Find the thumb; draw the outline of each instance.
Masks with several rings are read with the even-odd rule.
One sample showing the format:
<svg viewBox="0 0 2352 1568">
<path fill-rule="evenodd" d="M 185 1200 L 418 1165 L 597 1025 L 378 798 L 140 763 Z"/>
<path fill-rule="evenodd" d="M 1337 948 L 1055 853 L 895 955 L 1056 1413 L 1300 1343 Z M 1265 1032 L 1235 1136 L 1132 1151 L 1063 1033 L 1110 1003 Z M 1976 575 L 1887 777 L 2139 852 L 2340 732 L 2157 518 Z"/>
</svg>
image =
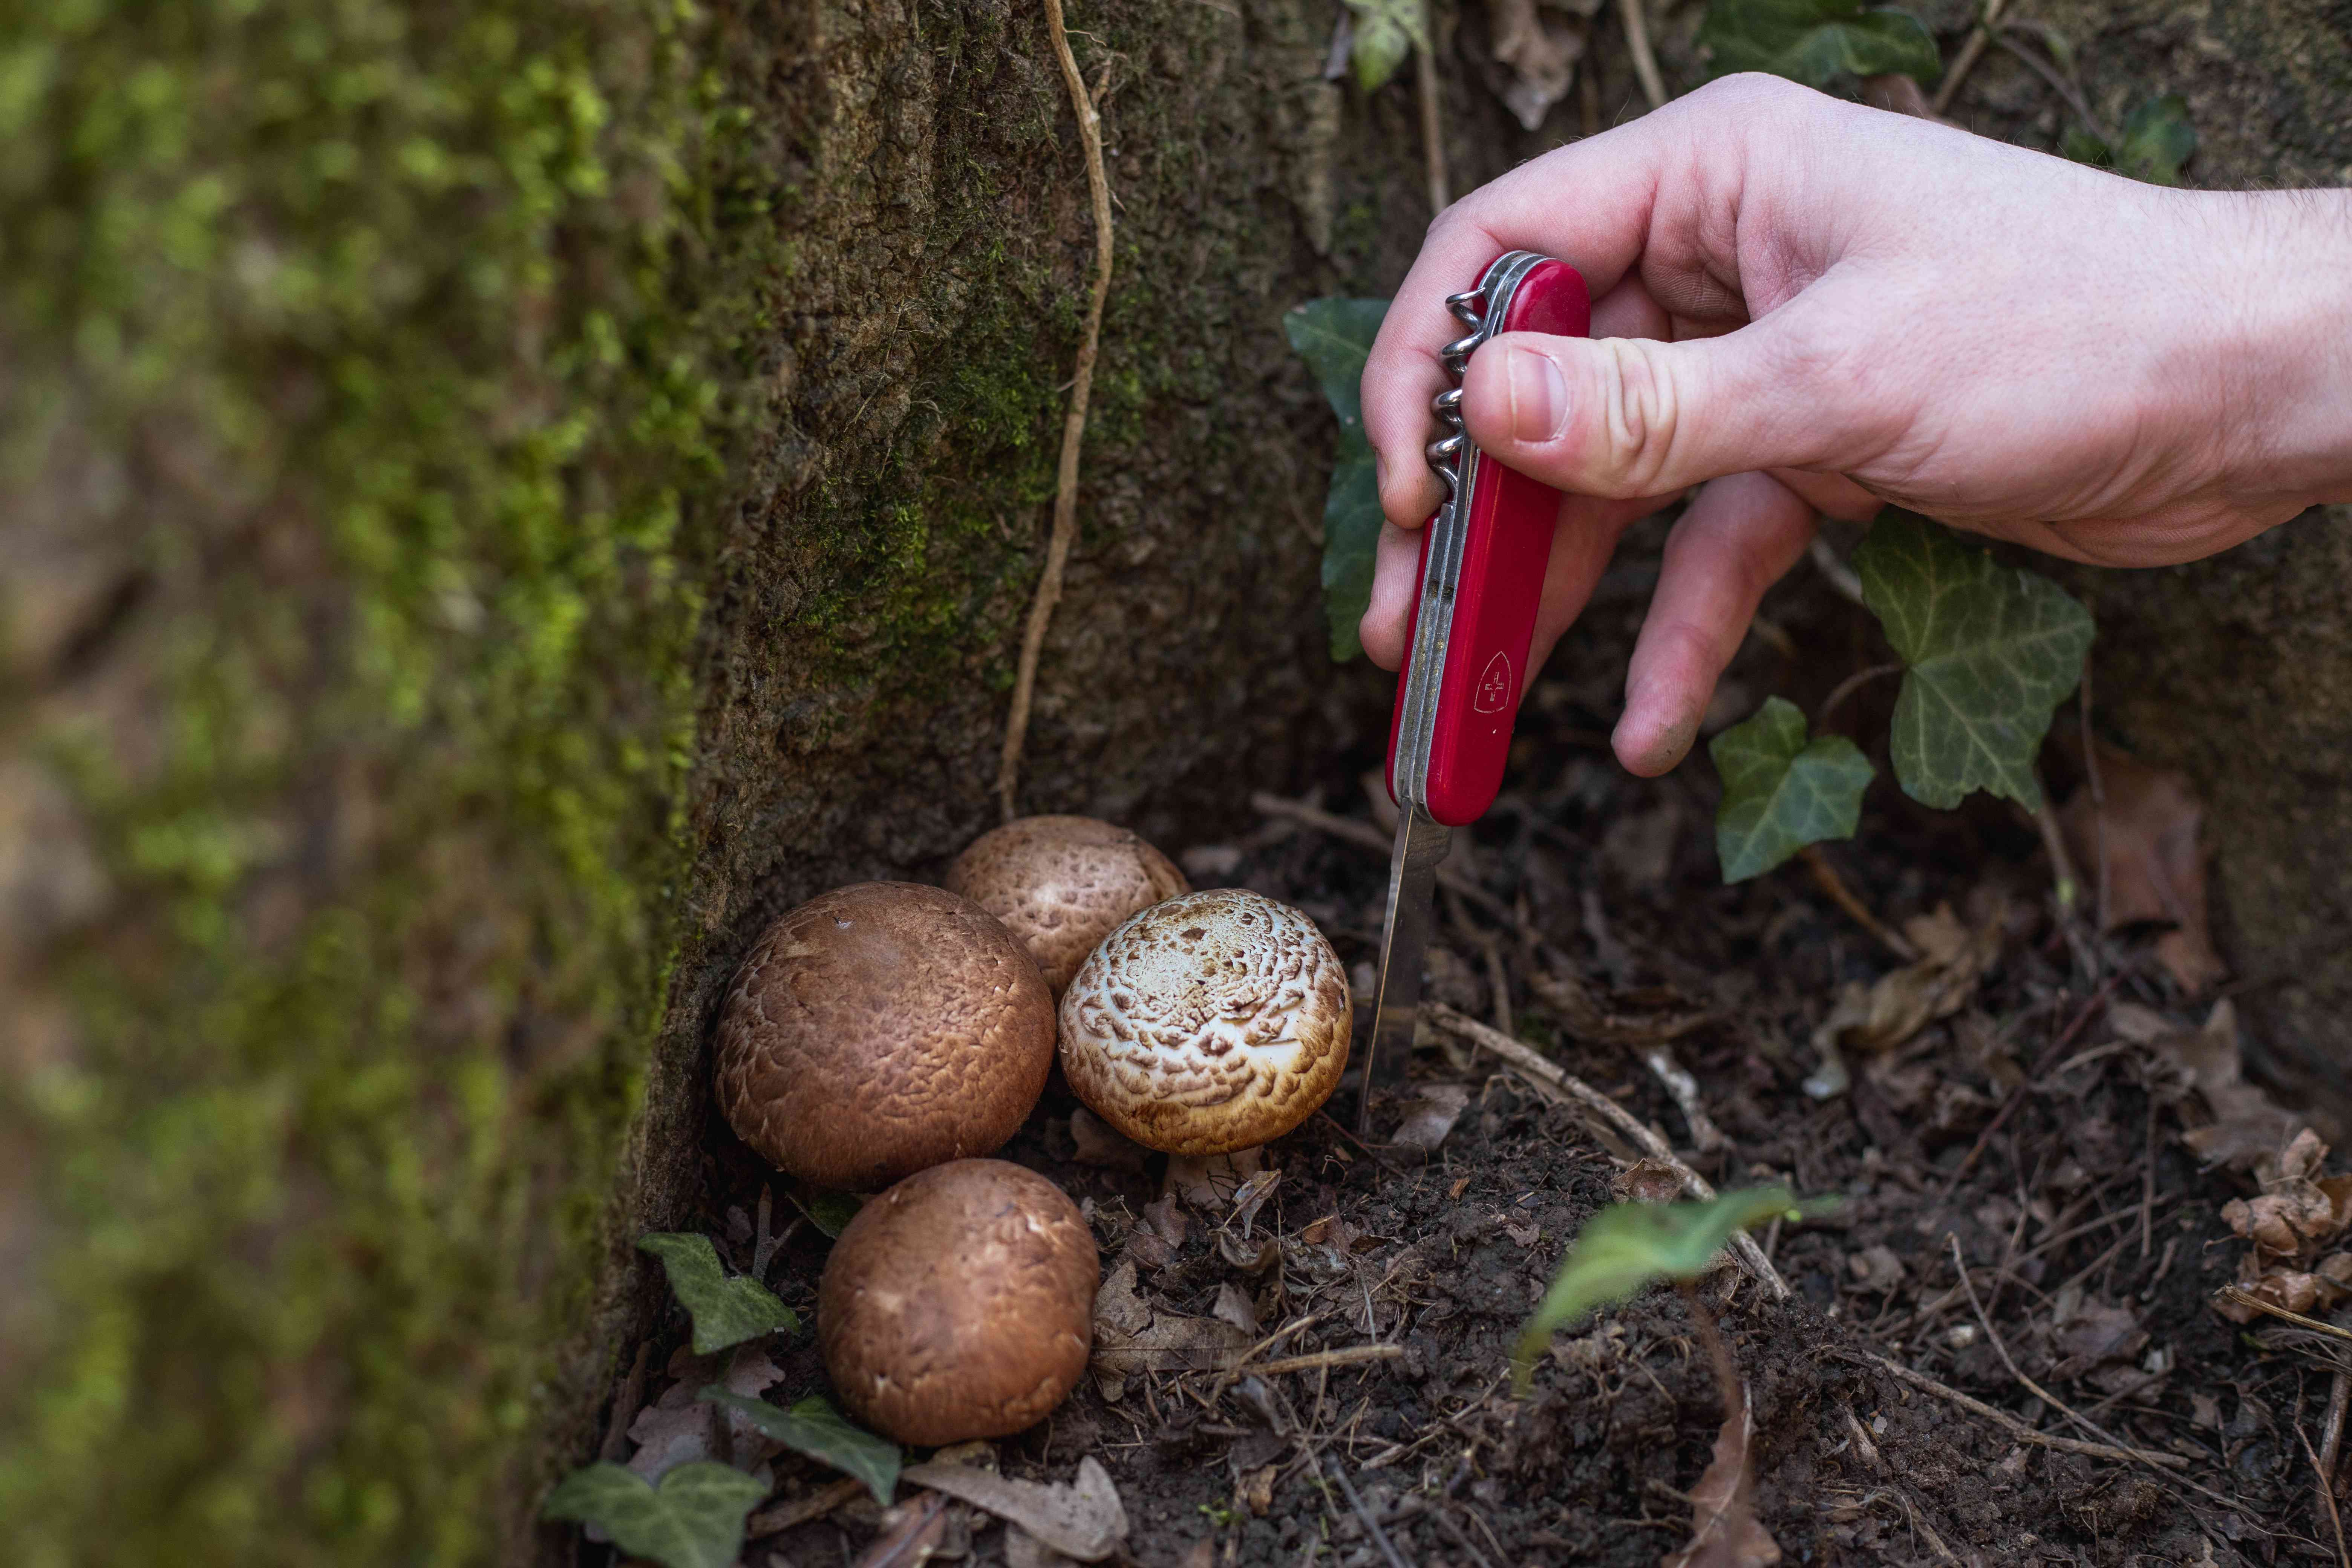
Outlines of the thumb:
<svg viewBox="0 0 2352 1568">
<path fill-rule="evenodd" d="M 1508 466 L 1571 493 L 1614 498 L 1673 494 L 1717 477 L 1761 469 L 1844 467 L 1839 460 L 1868 444 L 1882 414 L 1859 399 L 1850 381 L 1821 374 L 1831 355 L 1792 351 L 1796 326 L 1782 310 L 1725 335 L 1674 342 L 1641 338 L 1575 339 L 1528 333 L 1504 333 L 1480 348 L 1467 367 L 1462 405 L 1467 430 L 1482 450 Z"/>
</svg>

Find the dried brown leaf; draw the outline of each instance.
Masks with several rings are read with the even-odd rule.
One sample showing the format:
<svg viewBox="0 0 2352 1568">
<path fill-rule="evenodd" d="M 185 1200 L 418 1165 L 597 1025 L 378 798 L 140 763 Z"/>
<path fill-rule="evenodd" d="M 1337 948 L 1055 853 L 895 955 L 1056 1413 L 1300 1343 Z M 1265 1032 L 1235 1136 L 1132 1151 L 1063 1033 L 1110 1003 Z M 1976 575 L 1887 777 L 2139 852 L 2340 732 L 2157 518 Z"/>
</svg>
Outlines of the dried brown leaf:
<svg viewBox="0 0 2352 1568">
<path fill-rule="evenodd" d="M 1093 1369 L 1110 1381 L 1150 1372 L 1215 1369 L 1228 1364 L 1251 1342 L 1249 1332 L 1213 1317 L 1196 1317 L 1156 1309 L 1137 1293 L 1134 1263 L 1122 1260 L 1098 1291 L 1095 1303 Z"/>
<path fill-rule="evenodd" d="M 1712 1459 L 1691 1494 L 1694 1510 L 1694 1535 L 1685 1546 L 1664 1560 L 1664 1568 L 1767 1568 L 1780 1562 L 1782 1552 L 1756 1515 L 1750 1450 L 1753 1433 L 1752 1412 L 1744 1384 L 1739 1390 L 1738 1407 L 1725 1417 L 1715 1444 Z"/>
<path fill-rule="evenodd" d="M 1572 85 L 1576 65 L 1585 47 L 1581 33 L 1563 23 L 1545 18 L 1536 0 L 1492 0 L 1489 10 L 1495 59 L 1509 68 L 1509 79 L 1500 96 L 1526 131 L 1538 130 L 1550 106 L 1567 96 Z"/>
<path fill-rule="evenodd" d="M 1681 1172 L 1666 1163 L 1644 1157 L 1616 1173 L 1611 1183 L 1612 1194 L 1621 1200 L 1656 1204 L 1675 1201 L 1683 1194 Z"/>
<path fill-rule="evenodd" d="M 2208 923 L 2204 848 L 2200 839 L 2203 805 L 2184 773 L 2148 765 L 2102 746 L 2098 752 L 2105 805 L 2095 802 L 2087 786 L 2076 792 L 2059 816 L 2071 852 L 2085 878 L 2096 878 L 2103 839 L 2107 879 L 2107 926 L 2110 931 L 2142 922 L 2163 921 L 2174 927 L 2157 941 L 2157 955 L 2172 977 L 2191 995 L 2201 994 L 2228 973 L 2211 943 Z"/>
<path fill-rule="evenodd" d="M 1019 1527 L 1045 1547 L 1079 1562 L 1097 1562 L 1113 1553 L 1130 1529 L 1118 1489 L 1098 1460 L 1089 1456 L 1081 1459 L 1075 1482 L 1046 1485 L 1013 1479 L 981 1469 L 934 1462 L 910 1467 L 903 1472 L 904 1479 L 961 1500 Z"/>
</svg>

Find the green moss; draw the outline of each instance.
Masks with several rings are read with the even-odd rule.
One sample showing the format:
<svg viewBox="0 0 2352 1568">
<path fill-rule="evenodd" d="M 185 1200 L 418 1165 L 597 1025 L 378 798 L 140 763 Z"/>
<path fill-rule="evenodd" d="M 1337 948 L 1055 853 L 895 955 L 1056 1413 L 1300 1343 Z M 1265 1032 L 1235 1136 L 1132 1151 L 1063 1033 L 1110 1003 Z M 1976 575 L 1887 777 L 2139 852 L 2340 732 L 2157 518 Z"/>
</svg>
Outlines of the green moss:
<svg viewBox="0 0 2352 1568">
<path fill-rule="evenodd" d="M 132 474 L 121 501 L 84 520 L 153 591 L 95 678 L 41 696 L 8 735 L 70 782 L 114 896 L 107 924 L 47 954 L 43 970 L 72 1016 L 72 1049 L 25 1066 L 0 1100 L 0 1140 L 26 1151 L 38 1206 L 28 1314 L 13 1321 L 0 1491 L 14 1560 L 30 1564 L 452 1562 L 481 1559 L 529 1490 L 510 1472 L 551 1346 L 573 1331 L 670 944 L 682 762 L 690 748 L 692 642 L 729 430 L 732 344 L 746 328 L 761 241 L 733 142 L 744 115 L 694 68 L 696 14 L 673 0 L 597 0 L 573 6 L 226 0 L 173 7 L 84 0 L 17 9 L 0 24 L 0 323 L 10 344 L 8 481 L 22 495 L 92 449 Z"/>
</svg>

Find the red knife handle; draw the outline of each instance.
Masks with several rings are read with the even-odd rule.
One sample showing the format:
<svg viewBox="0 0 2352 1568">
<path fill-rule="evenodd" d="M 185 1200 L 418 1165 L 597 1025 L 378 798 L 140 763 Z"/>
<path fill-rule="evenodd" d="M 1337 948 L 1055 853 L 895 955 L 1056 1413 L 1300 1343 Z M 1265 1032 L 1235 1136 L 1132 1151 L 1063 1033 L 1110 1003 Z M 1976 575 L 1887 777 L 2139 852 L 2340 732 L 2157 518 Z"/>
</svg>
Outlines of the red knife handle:
<svg viewBox="0 0 2352 1568">
<path fill-rule="evenodd" d="M 1454 504 L 1465 508 L 1466 540 L 1431 737 L 1425 802 L 1430 816 L 1449 826 L 1465 826 L 1484 815 L 1499 791 L 1526 679 L 1532 636 L 1545 581 L 1561 492 L 1482 455 L 1474 464 L 1465 453 L 1464 468 L 1473 476 Z M 1565 263 L 1547 259 L 1520 279 L 1495 329 L 1580 337 L 1590 334 L 1590 295 L 1581 275 Z M 1407 630 L 1408 665 L 1401 669 L 1389 752 L 1389 782 L 1392 799 L 1397 795 L 1397 753 L 1406 681 L 1422 607 L 1417 595 Z M 1421 580 L 1424 580 L 1433 530 L 1423 528 Z"/>
</svg>

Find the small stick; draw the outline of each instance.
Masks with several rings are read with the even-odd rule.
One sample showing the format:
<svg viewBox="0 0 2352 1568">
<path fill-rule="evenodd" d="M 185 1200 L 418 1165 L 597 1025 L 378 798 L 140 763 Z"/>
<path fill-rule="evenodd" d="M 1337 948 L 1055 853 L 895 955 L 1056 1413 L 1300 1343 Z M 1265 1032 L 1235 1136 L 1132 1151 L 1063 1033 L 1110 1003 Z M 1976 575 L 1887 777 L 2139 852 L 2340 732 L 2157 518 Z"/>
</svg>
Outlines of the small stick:
<svg viewBox="0 0 2352 1568">
<path fill-rule="evenodd" d="M 1405 1347 L 1393 1343 L 1377 1343 L 1328 1350 L 1252 1364 L 1238 1364 L 1230 1370 L 1234 1373 L 1246 1373 L 1263 1377 L 1357 1365 L 1396 1359 L 1403 1355 Z"/>
<path fill-rule="evenodd" d="M 1989 1146 L 1990 1140 L 2021 1104 L 2028 1089 L 2035 1085 L 2035 1078 L 2021 1080 L 1978 1138 L 1947 1184 L 1943 1195 L 1948 1200 Z M 2047 1061 L 2067 1047 L 2120 982 L 2120 973 L 2109 976 L 2058 1038 L 2038 1059 Z"/>
<path fill-rule="evenodd" d="M 2330 1477 L 2322 1466 L 2319 1455 L 2315 1451 L 2298 1419 L 2295 1428 L 2299 1439 L 2314 1467 L 2317 1482 L 2318 1496 L 2332 1530 L 2340 1568 L 2352 1568 L 2352 1552 L 2347 1552 L 2344 1531 Z"/>
<path fill-rule="evenodd" d="M 1835 687 L 1814 715 L 1813 727 L 1817 731 L 1848 697 L 1871 680 L 1891 674 L 1901 673 L 1905 668 L 1900 662 L 1882 664 L 1869 668 L 1850 676 Z"/>
<path fill-rule="evenodd" d="M 1517 1040 L 1503 1035 L 1443 1004 L 1424 1004 L 1423 1014 L 1438 1026 L 1494 1053 L 1520 1072 L 1559 1091 L 1578 1106 L 1597 1114 L 1644 1152 L 1674 1171 L 1687 1194 L 1705 1202 L 1717 1196 L 1714 1187 L 1678 1158 L 1658 1134 L 1614 1100 Z M 1748 1270 L 1779 1300 L 1790 1299 L 1790 1289 L 1754 1239 L 1742 1231 L 1734 1237 L 1730 1248 Z"/>
<path fill-rule="evenodd" d="M 2352 1405 L 2352 1370 L 2338 1364 L 2334 1371 L 2328 1408 L 2320 1457 L 2321 1482 L 2324 1491 L 2332 1500 L 2340 1469 L 2340 1448 L 2348 1405 Z"/>
<path fill-rule="evenodd" d="M 853 1478 L 843 1478 L 808 1496 L 752 1516 L 745 1525 L 747 1540 L 774 1534 L 816 1519 L 823 1518 L 868 1491 L 865 1483 Z"/>
<path fill-rule="evenodd" d="M 1883 923 L 1848 887 L 1818 845 L 1806 845 L 1800 852 L 1820 889 L 1901 962 L 1907 963 L 1916 962 L 1920 956 L 1916 949 L 1905 938 Z"/>
<path fill-rule="evenodd" d="M 1706 1111 L 1693 1075 L 1680 1065 L 1670 1047 L 1661 1044 L 1642 1052 L 1643 1062 L 1664 1087 L 1685 1116 L 1695 1149 L 1704 1155 L 1722 1147 L 1728 1142 Z"/>
<path fill-rule="evenodd" d="M 1338 1458 L 1330 1457 L 1326 1460 L 1328 1472 L 1336 1483 L 1370 1537 L 1391 1568 L 1408 1568 L 1353 1487 Z"/>
<path fill-rule="evenodd" d="M 1370 824 L 1346 817 L 1264 791 L 1251 795 L 1252 808 L 1262 816 L 1275 816 L 1300 824 L 1340 841 L 1376 852 L 1385 860 L 1393 853 L 1393 837 Z M 1440 885 L 1459 894 L 1467 901 L 1505 924 L 1515 923 L 1511 909 L 1474 881 L 1448 866 L 1441 865 L 1436 875 Z"/>
<path fill-rule="evenodd" d="M 1992 31 L 2005 7 L 2006 0 L 1988 0 L 1982 16 L 1964 45 L 1959 56 L 1939 87 L 1930 105 L 1936 115 L 1942 116 L 1974 68 L 1992 37 Z"/>
<path fill-rule="evenodd" d="M 2105 827 L 2104 787 L 2092 726 L 2091 668 L 2086 655 L 2079 687 L 2079 730 L 2084 751 L 2086 783 L 2094 804 L 2093 821 L 2097 869 L 2095 910 L 2099 932 L 2104 935 L 2110 926 L 2111 874 Z"/>
<path fill-rule="evenodd" d="M 1668 97 L 1651 46 L 1642 0 L 1619 0 L 1619 9 L 1634 69 L 1652 109 L 1662 108 Z"/>
<path fill-rule="evenodd" d="M 2082 1415 L 2029 1377 L 2017 1366 L 1974 1291 L 1956 1232 L 1948 1231 L 1947 1237 L 1965 1291 L 1982 1328 L 2002 1362 L 2020 1384 L 2099 1440 L 2142 1460 L 2168 1469 L 2186 1462 L 2175 1456 L 2159 1455 L 2122 1445 L 2115 1437 Z"/>
<path fill-rule="evenodd" d="M 2112 147 L 2116 138 L 2092 112 L 2077 89 L 2058 74 L 2055 68 L 2003 34 L 1993 40 L 2040 76 L 2060 95 L 2091 132 Z"/>
<path fill-rule="evenodd" d="M 1433 8 L 1423 5 L 1423 25 L 1430 47 L 1415 48 L 1417 94 L 1425 160 L 1425 176 L 1433 217 L 1445 208 L 1450 202 L 1447 161 L 1444 146 L 1440 80 L 1433 58 L 1436 20 Z"/>
<path fill-rule="evenodd" d="M 1062 0 L 1045 0 L 1050 34 L 1079 127 L 1096 232 L 1096 266 L 1087 321 L 1076 361 L 1058 464 L 1056 490 L 1046 558 L 1024 636 L 996 784 L 1003 816 L 1008 822 L 1017 815 L 1016 788 L 1043 644 L 1061 593 L 1067 558 L 1077 530 L 1076 514 L 1080 454 L 1114 258 L 1114 233 L 1099 119 L 1068 42 Z"/>
<path fill-rule="evenodd" d="M 1858 575 L 1854 569 L 1840 559 L 1827 540 L 1817 534 L 1808 547 L 1808 556 L 1833 591 L 1854 605 L 1868 607 Z"/>
<path fill-rule="evenodd" d="M 1837 1347 L 1830 1352 L 1843 1359 L 1862 1361 L 1876 1366 L 1904 1383 L 1996 1424 L 2019 1442 L 2063 1452 L 2124 1462 L 2140 1457 L 2137 1451 L 2078 1440 L 2040 1431 L 2010 1414 L 1874 1352 Z M 2158 1464 L 2179 1466 L 2188 1461 L 2173 1456 L 2150 1454 L 2145 1457 Z"/>
</svg>

